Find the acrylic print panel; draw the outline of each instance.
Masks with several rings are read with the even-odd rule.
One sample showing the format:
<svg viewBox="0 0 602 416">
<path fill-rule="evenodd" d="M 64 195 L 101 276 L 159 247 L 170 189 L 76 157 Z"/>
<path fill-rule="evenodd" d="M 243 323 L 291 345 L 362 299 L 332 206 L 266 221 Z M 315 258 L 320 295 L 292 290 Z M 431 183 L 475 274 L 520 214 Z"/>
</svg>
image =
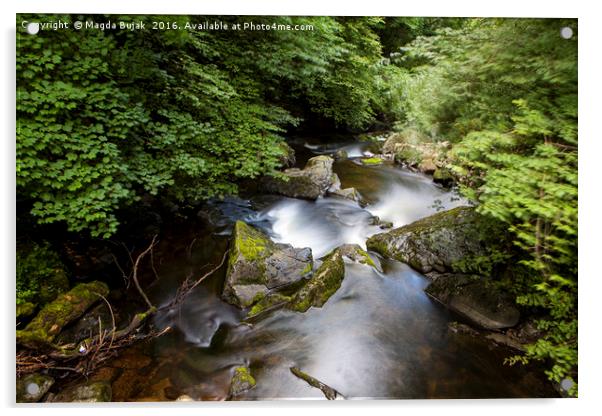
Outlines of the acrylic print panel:
<svg viewBox="0 0 602 416">
<path fill-rule="evenodd" d="M 17 219 L 16 366 L 17 402 L 276 400 L 572 397 L 577 395 L 577 23 L 576 19 L 530 19 L 506 18 L 69 15 L 18 14 L 17 19 L 17 130 L 16 135 Z"/>
</svg>

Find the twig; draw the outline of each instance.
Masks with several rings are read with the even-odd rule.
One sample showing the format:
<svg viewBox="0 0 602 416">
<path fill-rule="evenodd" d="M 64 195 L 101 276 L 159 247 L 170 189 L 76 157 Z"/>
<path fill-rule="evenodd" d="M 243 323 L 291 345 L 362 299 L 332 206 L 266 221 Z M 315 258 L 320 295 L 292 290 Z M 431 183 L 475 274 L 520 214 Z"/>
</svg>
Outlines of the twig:
<svg viewBox="0 0 602 416">
<path fill-rule="evenodd" d="M 138 291 L 145 301 L 149 308 L 154 309 L 153 305 L 141 287 L 139 283 L 137 275 L 139 263 L 148 252 L 152 250 L 156 242 L 157 235 L 155 235 L 152 240 L 148 248 L 141 253 L 137 258 L 134 264 L 133 270 L 133 274 L 132 278 Z"/>
</svg>

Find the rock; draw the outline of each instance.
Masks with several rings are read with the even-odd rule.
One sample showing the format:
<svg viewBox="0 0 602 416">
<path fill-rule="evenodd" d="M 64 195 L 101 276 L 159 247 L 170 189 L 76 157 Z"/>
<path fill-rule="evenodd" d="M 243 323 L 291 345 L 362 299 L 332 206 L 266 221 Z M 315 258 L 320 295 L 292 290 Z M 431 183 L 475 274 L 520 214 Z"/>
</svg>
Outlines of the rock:
<svg viewBox="0 0 602 416">
<path fill-rule="evenodd" d="M 348 159 L 348 155 L 347 151 L 343 149 L 338 149 L 333 155 L 334 159 L 340 161 Z"/>
<path fill-rule="evenodd" d="M 53 342 L 55 338 L 65 326 L 79 318 L 87 309 L 100 299 L 100 296 L 107 296 L 109 291 L 108 287 L 104 282 L 94 281 L 94 282 L 78 284 L 68 292 L 60 295 L 52 302 L 43 307 L 33 320 L 22 330 L 17 330 L 17 343 L 31 348 L 35 348 L 49 344 Z"/>
<path fill-rule="evenodd" d="M 52 377 L 40 374 L 30 374 L 17 381 L 16 392 L 16 401 L 19 403 L 30 403 L 39 402 L 48 391 L 55 381 Z"/>
<path fill-rule="evenodd" d="M 244 392 L 249 390 L 254 387 L 255 387 L 256 383 L 255 379 L 252 376 L 249 368 L 245 366 L 235 368 L 234 373 L 230 387 L 229 394 L 230 397 L 234 397 L 239 395 Z"/>
<path fill-rule="evenodd" d="M 74 343 L 78 343 L 83 340 L 99 333 L 99 325 L 104 330 L 111 330 L 113 325 L 111 313 L 107 304 L 103 302 L 94 307 L 83 315 L 82 317 L 61 331 L 61 332 L 57 337 L 58 344 Z"/>
<path fill-rule="evenodd" d="M 445 274 L 440 276 L 425 289 L 426 293 L 453 311 L 467 319 L 479 327 L 490 330 L 494 330 L 512 327 L 518 323 L 520 314 L 511 298 L 501 291 L 488 279 L 459 274 Z"/>
<path fill-rule="evenodd" d="M 306 312 L 311 306 L 322 307 L 326 302 L 340 287 L 345 274 L 345 270 L 342 252 L 339 248 L 335 250 L 323 258 L 323 262 L 313 276 L 305 282 L 305 283 L 293 296 L 289 308 L 299 312 Z"/>
<path fill-rule="evenodd" d="M 454 178 L 450 170 L 446 168 L 437 168 L 433 174 L 433 181 L 443 186 L 444 187 L 448 188 L 452 186 L 454 182 Z"/>
<path fill-rule="evenodd" d="M 193 402 L 194 400 L 189 395 L 183 394 L 184 395 L 180 395 L 175 401 L 188 402 Z"/>
<path fill-rule="evenodd" d="M 448 329 L 452 332 L 454 333 L 467 335 L 474 336 L 479 335 L 479 332 L 473 328 L 468 325 L 457 322 L 458 321 L 453 321 L 448 324 Z"/>
<path fill-rule="evenodd" d="M 440 212 L 412 223 L 390 231 L 374 235 L 367 240 L 367 248 L 384 256 L 406 263 L 415 269 L 423 273 L 436 272 L 440 273 L 451 272 L 461 272 L 470 267 L 471 261 L 479 257 L 488 257 L 492 250 L 502 247 L 505 233 L 504 229 L 481 216 L 471 207 L 458 207 L 447 211 Z"/>
<path fill-rule="evenodd" d="M 341 184 L 340 179 L 336 173 L 333 173 L 332 178 L 332 182 L 327 192 L 334 193 L 341 190 Z"/>
<path fill-rule="evenodd" d="M 361 206 L 365 206 L 366 203 L 362 196 L 355 188 L 351 187 L 351 188 L 340 189 L 335 191 L 329 192 L 330 195 L 334 195 L 346 199 L 356 202 Z"/>
<path fill-rule="evenodd" d="M 295 248 L 286 244 L 277 244 L 271 241 L 268 236 L 259 230 L 241 221 L 237 221 L 234 227 L 224 288 L 222 296 L 227 302 L 242 308 L 246 308 L 256 303 L 264 297 L 268 292 L 286 287 L 300 281 L 311 274 L 313 266 L 313 260 L 310 248 Z"/>
<path fill-rule="evenodd" d="M 295 198 L 304 198 L 314 200 L 321 196 L 323 196 L 332 184 L 333 176 L 332 166 L 334 161 L 331 157 L 321 155 L 309 159 L 304 169 L 301 170 L 296 168 L 286 169 L 282 174 L 286 179 L 279 177 L 264 177 L 261 182 L 261 186 L 265 191 Z"/>
<path fill-rule="evenodd" d="M 344 257 L 354 262 L 371 266 L 372 267 L 377 268 L 376 264 L 366 251 L 362 249 L 359 245 L 355 244 L 345 244 L 337 248 Z"/>
<path fill-rule="evenodd" d="M 17 320 L 20 318 L 25 318 L 29 317 L 33 315 L 36 309 L 36 305 L 34 303 L 30 302 L 24 302 L 16 305 L 16 316 Z"/>
<path fill-rule="evenodd" d="M 283 168 L 289 168 L 295 165 L 296 161 L 295 152 L 285 141 L 281 141 L 278 146 L 282 150 L 282 154 L 279 158 L 280 166 Z"/>
<path fill-rule="evenodd" d="M 429 159 L 423 159 L 418 166 L 418 169 L 422 172 L 426 174 L 432 174 L 436 171 L 437 167 L 433 159 L 427 158 Z"/>
<path fill-rule="evenodd" d="M 53 401 L 56 402 L 110 402 L 112 397 L 112 392 L 111 385 L 107 382 L 88 382 L 81 385 L 75 386 L 68 388 L 57 394 Z"/>
<path fill-rule="evenodd" d="M 247 315 L 247 319 L 253 318 L 261 314 L 284 306 L 291 301 L 291 296 L 287 296 L 279 293 L 269 293 L 260 300 L 254 304 L 250 310 Z"/>
</svg>

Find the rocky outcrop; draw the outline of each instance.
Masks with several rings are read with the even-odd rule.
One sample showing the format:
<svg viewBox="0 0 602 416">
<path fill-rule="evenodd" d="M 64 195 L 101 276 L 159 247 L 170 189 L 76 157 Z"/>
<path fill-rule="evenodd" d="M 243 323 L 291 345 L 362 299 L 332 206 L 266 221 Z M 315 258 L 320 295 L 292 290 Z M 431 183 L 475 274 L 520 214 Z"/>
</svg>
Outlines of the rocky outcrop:
<svg viewBox="0 0 602 416">
<path fill-rule="evenodd" d="M 359 245 L 355 244 L 345 244 L 336 249 L 341 253 L 343 257 L 353 262 L 367 265 L 372 267 L 377 268 L 376 264 L 366 251 L 362 249 Z"/>
<path fill-rule="evenodd" d="M 511 297 L 502 292 L 490 279 L 458 274 L 442 274 L 424 290 L 427 294 L 444 305 L 449 309 L 468 320 L 478 327 L 490 330 L 496 330 L 515 326 L 519 322 L 520 314 Z"/>
<path fill-rule="evenodd" d="M 382 151 L 383 154 L 392 156 L 396 162 L 415 169 L 427 174 L 432 174 L 436 171 L 438 167 L 444 165 L 445 155 L 450 144 L 446 142 L 434 142 L 415 130 L 411 129 L 407 129 L 403 131 L 391 134 L 384 143 Z"/>
<path fill-rule="evenodd" d="M 40 401 L 48 391 L 55 381 L 52 377 L 40 374 L 30 374 L 25 376 L 17 381 L 16 392 L 16 401 L 19 403 L 32 403 Z"/>
<path fill-rule="evenodd" d="M 290 309 L 300 312 L 306 312 L 311 306 L 322 307 L 326 302 L 340 287 L 345 273 L 345 269 L 342 252 L 339 248 L 335 250 L 323 258 L 323 262 L 315 273 L 293 296 L 289 305 Z"/>
<path fill-rule="evenodd" d="M 313 265 L 311 249 L 307 248 L 295 248 L 290 245 L 273 243 L 263 232 L 241 221 L 237 221 L 234 227 L 229 256 L 228 266 L 223 293 L 223 298 L 230 303 L 241 308 L 247 308 L 258 302 L 269 293 L 286 287 L 299 281 L 311 274 Z"/>
<path fill-rule="evenodd" d="M 112 392 L 111 385 L 107 382 L 98 381 L 96 382 L 89 382 L 66 389 L 57 394 L 53 401 L 54 402 L 77 402 L 81 403 L 90 402 L 110 402 L 112 397 Z"/>
<path fill-rule="evenodd" d="M 489 255 L 492 249 L 500 246 L 503 242 L 504 230 L 497 225 L 486 220 L 471 207 L 459 207 L 446 211 L 440 212 L 412 223 L 390 231 L 374 235 L 367 240 L 367 249 L 375 251 L 382 255 L 408 264 L 415 269 L 423 273 L 436 272 L 440 273 L 465 271 L 473 259 Z"/>
<path fill-rule="evenodd" d="M 265 191 L 295 198 L 302 198 L 314 200 L 324 195 L 333 183 L 333 159 L 327 156 L 318 156 L 309 159 L 304 169 L 293 168 L 287 169 L 282 173 L 282 177 L 264 177 L 261 182 L 261 188 Z"/>
<path fill-rule="evenodd" d="M 17 330 L 17 343 L 21 345 L 33 348 L 50 344 L 61 331 L 66 326 L 84 314 L 88 308 L 101 299 L 101 296 L 107 296 L 109 291 L 108 287 L 104 282 L 94 281 L 94 282 L 78 284 L 68 292 L 60 295 L 52 302 L 46 305 L 23 330 Z"/>
</svg>

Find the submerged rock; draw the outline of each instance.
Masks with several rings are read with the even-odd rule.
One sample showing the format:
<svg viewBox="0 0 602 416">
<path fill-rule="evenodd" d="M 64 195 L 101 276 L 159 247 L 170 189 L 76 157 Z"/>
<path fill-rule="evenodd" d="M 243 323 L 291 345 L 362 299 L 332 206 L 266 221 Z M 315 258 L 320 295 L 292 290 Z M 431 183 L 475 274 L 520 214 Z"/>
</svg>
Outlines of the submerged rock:
<svg viewBox="0 0 602 416">
<path fill-rule="evenodd" d="M 111 385 L 107 382 L 98 381 L 96 382 L 89 382 L 63 390 L 53 399 L 53 402 L 110 402 L 112 397 L 112 392 Z"/>
<path fill-rule="evenodd" d="M 323 196 L 333 183 L 333 172 L 332 168 L 334 160 L 330 157 L 322 155 L 309 159 L 303 170 L 295 168 L 287 169 L 281 174 L 285 177 L 264 177 L 261 184 L 265 191 L 295 198 L 304 198 L 314 200 L 321 196 Z"/>
<path fill-rule="evenodd" d="M 47 375 L 37 374 L 30 374 L 17 381 L 16 392 L 16 401 L 19 403 L 32 403 L 40 401 L 48 391 L 55 381 L 53 378 Z"/>
<path fill-rule="evenodd" d="M 293 296 L 289 308 L 299 312 L 306 312 L 311 306 L 322 307 L 326 302 L 340 287 L 345 274 L 345 270 L 342 251 L 340 249 L 336 249 L 323 258 L 323 262 L 315 273 Z"/>
<path fill-rule="evenodd" d="M 347 151 L 343 149 L 338 149 L 333 155 L 334 159 L 337 160 L 344 160 L 348 159 L 348 153 Z"/>
<path fill-rule="evenodd" d="M 222 296 L 227 302 L 242 308 L 247 308 L 258 302 L 268 293 L 273 290 L 281 289 L 297 282 L 311 274 L 313 265 L 311 249 L 307 248 L 295 248 L 290 245 L 273 243 L 263 232 L 241 221 L 237 221 L 234 228 L 229 256 L 228 267 Z"/>
<path fill-rule="evenodd" d="M 56 337 L 64 327 L 78 318 L 89 308 L 103 296 L 107 296 L 109 291 L 108 287 L 104 282 L 94 281 L 94 282 L 78 284 L 68 292 L 60 295 L 52 302 L 43 307 L 33 320 L 22 330 L 17 330 L 17 343 L 29 347 L 34 348 L 52 343 Z"/>
<path fill-rule="evenodd" d="M 252 376 L 249 368 L 245 366 L 242 366 L 235 368 L 234 373 L 230 387 L 229 393 L 229 397 L 234 397 L 239 395 L 255 387 L 256 383 L 255 379 Z"/>
<path fill-rule="evenodd" d="M 426 288 L 425 292 L 451 310 L 467 319 L 479 327 L 490 330 L 494 330 L 512 327 L 518 323 L 520 314 L 511 298 L 500 290 L 488 279 L 458 274 L 444 274 L 439 277 Z"/>
<path fill-rule="evenodd" d="M 498 226 L 487 221 L 471 207 L 458 207 L 450 210 L 441 212 L 387 232 L 374 235 L 367 240 L 367 246 L 369 250 L 375 251 L 382 255 L 408 264 L 415 269 L 423 273 L 437 272 L 441 273 L 458 271 L 462 271 L 471 260 L 483 256 L 488 256 L 491 250 L 501 245 L 504 233 Z"/>
</svg>

